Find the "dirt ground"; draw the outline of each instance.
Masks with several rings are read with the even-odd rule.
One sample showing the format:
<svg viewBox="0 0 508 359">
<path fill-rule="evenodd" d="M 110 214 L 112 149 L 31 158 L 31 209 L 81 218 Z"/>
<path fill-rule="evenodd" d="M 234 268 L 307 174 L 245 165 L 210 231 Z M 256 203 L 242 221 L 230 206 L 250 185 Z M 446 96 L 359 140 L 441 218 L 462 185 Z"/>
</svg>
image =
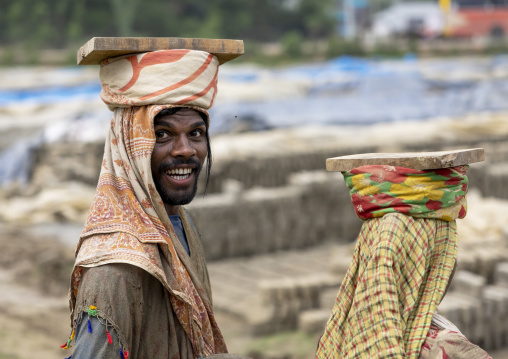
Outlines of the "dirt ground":
<svg viewBox="0 0 508 359">
<path fill-rule="evenodd" d="M 73 263 L 74 251 L 70 246 L 63 244 L 61 240 L 48 236 L 47 231 L 38 231 L 45 234 L 35 236 L 33 231 L 15 227 L 0 226 L 0 359 L 30 359 L 36 357 L 40 359 L 67 358 L 73 352 L 59 348 L 67 339 L 70 331 L 67 293 L 69 278 Z M 298 332 L 284 333 L 268 337 L 251 337 L 239 318 L 220 312 L 216 314 L 231 352 L 246 354 L 255 358 L 283 359 L 290 358 L 298 359 L 311 357 L 318 339 Z"/>
<path fill-rule="evenodd" d="M 68 280 L 73 261 L 73 249 L 54 238 L 34 235 L 18 228 L 0 227 L 0 359 L 31 359 L 35 357 L 39 359 L 68 358 L 72 353 L 59 348 L 67 339 L 70 329 L 67 296 Z M 240 319 L 224 313 L 218 312 L 216 316 L 228 344 L 230 352 L 242 354 L 261 359 L 289 359 L 312 358 L 315 350 L 318 337 L 305 334 L 301 332 L 289 332 L 263 337 L 252 337 Z M 490 353 L 494 359 L 508 359 L 508 350 Z"/>
</svg>

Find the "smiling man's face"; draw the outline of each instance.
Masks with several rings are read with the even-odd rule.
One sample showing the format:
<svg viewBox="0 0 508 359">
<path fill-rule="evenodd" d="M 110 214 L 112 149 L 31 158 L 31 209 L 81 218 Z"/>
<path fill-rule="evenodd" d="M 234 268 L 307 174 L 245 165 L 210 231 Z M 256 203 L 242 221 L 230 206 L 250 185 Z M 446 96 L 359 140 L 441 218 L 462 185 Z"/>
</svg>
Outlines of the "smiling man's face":
<svg viewBox="0 0 508 359">
<path fill-rule="evenodd" d="M 196 194 L 198 177 L 207 154 L 206 124 L 200 114 L 195 110 L 184 108 L 173 114 L 157 116 L 154 121 L 154 127 L 156 142 L 152 153 L 151 164 L 152 175 L 157 189 L 165 205 L 168 215 L 178 215 L 178 206 L 190 203 Z"/>
</svg>

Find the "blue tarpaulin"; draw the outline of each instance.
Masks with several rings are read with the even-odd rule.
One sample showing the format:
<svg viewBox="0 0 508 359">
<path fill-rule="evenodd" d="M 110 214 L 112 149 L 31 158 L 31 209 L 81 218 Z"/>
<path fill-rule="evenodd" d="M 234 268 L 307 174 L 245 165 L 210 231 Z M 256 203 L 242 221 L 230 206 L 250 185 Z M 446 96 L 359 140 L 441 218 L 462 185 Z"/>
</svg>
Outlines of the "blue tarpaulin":
<svg viewBox="0 0 508 359">
<path fill-rule="evenodd" d="M 313 124 L 320 125 L 369 125 L 375 123 L 426 119 L 438 117 L 457 117 L 472 113 L 508 110 L 508 57 L 496 56 L 486 60 L 460 61 L 456 59 L 434 60 L 421 63 L 414 55 L 398 60 L 364 59 L 344 56 L 326 62 L 275 69 L 230 67 L 220 75 L 219 83 L 228 82 L 248 94 L 249 87 L 261 81 L 264 86 L 274 90 L 280 82 L 288 86 L 304 83 L 304 89 L 289 96 L 255 96 L 251 99 L 222 101 L 209 111 L 213 119 L 210 129 L 212 133 L 224 133 L 241 129 L 255 131 Z M 98 80 L 79 83 L 74 79 L 73 84 L 42 84 L 35 88 L 8 89 L 5 85 L 0 88 L 0 107 L 27 103 L 49 105 L 61 102 L 81 100 L 98 99 L 101 87 Z M 4 184 L 15 178 L 25 183 L 29 167 L 16 167 L 20 163 L 30 163 L 30 155 L 38 144 L 45 140 L 24 141 L 16 144 L 1 154 L 0 184 Z M 66 113 L 69 128 L 74 127 L 72 140 L 87 140 L 85 131 L 90 125 L 77 126 L 78 121 L 84 122 L 83 117 L 88 118 L 90 124 L 97 124 L 110 119 L 105 109 L 101 112 L 97 111 L 79 115 Z M 59 70 L 62 79 L 67 80 L 71 77 L 79 75 L 79 69 L 52 69 L 51 79 L 58 78 Z"/>
<path fill-rule="evenodd" d="M 326 62 L 275 69 L 251 69 L 229 67 L 218 82 L 227 81 L 246 88 L 256 83 L 267 73 L 275 85 L 281 78 L 286 83 L 306 81 L 308 85 L 306 91 L 296 96 L 275 99 L 268 96 L 255 100 L 229 101 L 218 104 L 209 111 L 213 117 L 211 132 L 229 132 L 238 122 L 250 124 L 251 130 L 317 124 L 358 125 L 392 121 L 417 120 L 440 116 L 459 116 L 472 112 L 508 110 L 508 80 L 504 77 L 488 76 L 499 68 L 508 73 L 508 60 L 506 56 L 496 56 L 487 61 L 458 61 L 454 59 L 436 60 L 423 65 L 412 55 L 399 60 L 367 59 L 343 56 Z M 48 104 L 82 98 L 98 98 L 101 86 L 98 81 L 81 84 L 11 90 L 0 90 L 0 107 L 17 103 L 32 102 Z M 458 71 L 467 74 L 482 73 L 484 78 L 469 76 L 456 78 L 449 75 Z M 441 78 L 427 77 L 422 68 L 441 74 Z M 73 75 L 68 69 L 61 69 L 65 76 Z"/>
</svg>

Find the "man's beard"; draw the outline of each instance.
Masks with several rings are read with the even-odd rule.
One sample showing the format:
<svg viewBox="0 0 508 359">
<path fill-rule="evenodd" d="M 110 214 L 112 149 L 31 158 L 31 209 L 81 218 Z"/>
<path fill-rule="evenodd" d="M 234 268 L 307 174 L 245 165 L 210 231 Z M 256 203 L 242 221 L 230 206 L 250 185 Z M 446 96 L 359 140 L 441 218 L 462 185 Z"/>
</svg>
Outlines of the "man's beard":
<svg viewBox="0 0 508 359">
<path fill-rule="evenodd" d="M 202 165 L 196 160 L 180 161 L 182 160 L 174 160 L 170 165 L 166 164 L 161 164 L 159 168 L 159 178 L 164 174 L 166 170 L 184 164 L 193 166 L 193 170 L 195 173 L 195 178 L 193 186 L 191 190 L 179 191 L 167 191 L 161 186 L 161 181 L 154 178 L 154 182 L 157 190 L 164 204 L 175 206 L 176 205 L 184 205 L 189 203 L 192 201 L 196 194 L 198 186 L 198 180 Z"/>
</svg>

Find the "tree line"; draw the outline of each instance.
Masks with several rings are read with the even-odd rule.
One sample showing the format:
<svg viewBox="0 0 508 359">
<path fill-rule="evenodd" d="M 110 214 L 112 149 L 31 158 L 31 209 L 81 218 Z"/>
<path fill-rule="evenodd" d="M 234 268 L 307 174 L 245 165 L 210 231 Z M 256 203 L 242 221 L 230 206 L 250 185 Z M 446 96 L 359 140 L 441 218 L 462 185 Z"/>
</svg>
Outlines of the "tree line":
<svg viewBox="0 0 508 359">
<path fill-rule="evenodd" d="M 145 0 L 46 0 L 42 1 L 22 0 L 0 0 L 0 46 L 16 46 L 21 45 L 33 48 L 63 48 L 80 44 L 94 36 L 129 36 L 192 37 L 246 39 L 261 42 L 277 41 L 288 32 L 295 32 L 307 39 L 327 38 L 336 31 L 339 2 L 335 0 Z"/>
</svg>

